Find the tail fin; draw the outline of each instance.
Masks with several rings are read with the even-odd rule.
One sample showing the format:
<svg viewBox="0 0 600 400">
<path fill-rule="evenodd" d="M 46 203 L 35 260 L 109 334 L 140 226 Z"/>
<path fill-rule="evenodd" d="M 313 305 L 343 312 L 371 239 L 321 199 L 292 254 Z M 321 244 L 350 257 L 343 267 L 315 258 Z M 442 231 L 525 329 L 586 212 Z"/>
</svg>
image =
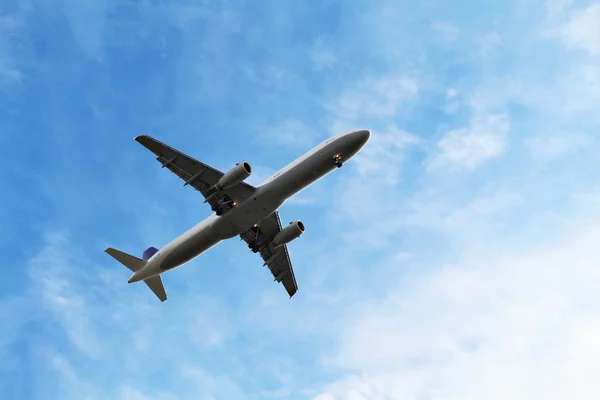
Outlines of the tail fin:
<svg viewBox="0 0 600 400">
<path fill-rule="evenodd" d="M 148 261 L 154 254 L 158 252 L 158 251 L 159 250 L 154 247 L 150 247 L 144 251 L 142 257 L 144 261 Z"/>
<path fill-rule="evenodd" d="M 147 261 L 141 259 L 113 248 L 108 248 L 104 251 L 129 269 L 134 273 L 142 268 L 146 265 Z M 160 275 L 157 275 L 144 280 L 144 282 L 163 303 L 167 299 L 167 295 Z M 144 252 L 144 258 L 150 258 L 147 253 L 151 249 L 149 249 Z"/>
</svg>

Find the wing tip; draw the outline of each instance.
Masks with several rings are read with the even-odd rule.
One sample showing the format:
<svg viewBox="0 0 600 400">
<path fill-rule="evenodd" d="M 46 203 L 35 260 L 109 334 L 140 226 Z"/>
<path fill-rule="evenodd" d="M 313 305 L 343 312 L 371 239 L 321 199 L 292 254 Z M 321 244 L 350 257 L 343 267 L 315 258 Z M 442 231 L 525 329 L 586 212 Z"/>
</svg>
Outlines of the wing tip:
<svg viewBox="0 0 600 400">
<path fill-rule="evenodd" d="M 139 135 L 135 137 L 134 140 L 140 143 L 141 143 L 141 141 L 146 139 L 150 139 L 150 136 L 146 135 Z"/>
</svg>

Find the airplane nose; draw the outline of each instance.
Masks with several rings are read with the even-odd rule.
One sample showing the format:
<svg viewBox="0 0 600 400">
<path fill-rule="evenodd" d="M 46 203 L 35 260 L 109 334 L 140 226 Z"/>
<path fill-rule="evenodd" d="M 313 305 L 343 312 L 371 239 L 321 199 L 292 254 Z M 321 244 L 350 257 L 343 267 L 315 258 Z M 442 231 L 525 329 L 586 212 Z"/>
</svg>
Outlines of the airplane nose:
<svg viewBox="0 0 600 400">
<path fill-rule="evenodd" d="M 352 135 L 358 146 L 362 148 L 370 138 L 371 134 L 370 130 L 361 130 L 354 132 Z"/>
<path fill-rule="evenodd" d="M 364 145 L 370 138 L 371 134 L 370 130 L 361 130 L 363 131 L 359 131 L 360 138 Z"/>
</svg>

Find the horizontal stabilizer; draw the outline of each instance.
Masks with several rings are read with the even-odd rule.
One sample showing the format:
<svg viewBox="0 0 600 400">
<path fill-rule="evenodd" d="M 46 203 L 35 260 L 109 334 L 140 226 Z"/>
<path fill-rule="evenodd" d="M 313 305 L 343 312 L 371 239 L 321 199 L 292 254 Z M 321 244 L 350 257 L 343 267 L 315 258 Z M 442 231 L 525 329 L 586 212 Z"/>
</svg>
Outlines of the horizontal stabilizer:
<svg viewBox="0 0 600 400">
<path fill-rule="evenodd" d="M 159 299 L 162 303 L 163 302 L 167 299 L 167 295 L 163 284 L 160 275 L 157 275 L 152 277 L 145 280 L 144 281 L 147 285 Z"/>
<path fill-rule="evenodd" d="M 143 260 L 136 257 L 113 248 L 108 248 L 104 251 L 114 258 L 133 272 L 135 272 L 145 266 L 146 262 Z"/>
</svg>

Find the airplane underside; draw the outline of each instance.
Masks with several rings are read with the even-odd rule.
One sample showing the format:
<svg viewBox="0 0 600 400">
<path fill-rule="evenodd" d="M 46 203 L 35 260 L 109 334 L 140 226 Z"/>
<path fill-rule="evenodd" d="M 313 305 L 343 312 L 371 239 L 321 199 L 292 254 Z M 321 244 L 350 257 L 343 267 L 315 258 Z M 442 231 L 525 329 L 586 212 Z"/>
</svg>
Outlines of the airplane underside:
<svg viewBox="0 0 600 400">
<path fill-rule="evenodd" d="M 256 187 L 245 182 L 252 172 L 250 164 L 243 161 L 224 173 L 197 160 L 149 136 L 143 135 L 134 139 L 156 155 L 161 164 L 184 181 L 184 186 L 191 186 L 202 195 L 214 213 L 210 216 L 159 250 L 152 246 L 144 251 L 141 259 L 112 248 L 104 250 L 110 255 L 134 272 L 128 282 L 144 281 L 162 302 L 167 299 L 160 275 L 187 263 L 223 240 L 239 236 L 253 253 L 258 253 L 277 282 L 282 283 L 291 299 L 298 289 L 287 246 L 292 241 L 301 236 L 306 229 L 301 221 L 292 222 L 284 227 L 277 210 L 289 198 L 337 168 L 341 167 L 363 147 L 370 137 L 370 130 L 360 130 L 331 137 L 295 160 L 268 178 Z"/>
</svg>

